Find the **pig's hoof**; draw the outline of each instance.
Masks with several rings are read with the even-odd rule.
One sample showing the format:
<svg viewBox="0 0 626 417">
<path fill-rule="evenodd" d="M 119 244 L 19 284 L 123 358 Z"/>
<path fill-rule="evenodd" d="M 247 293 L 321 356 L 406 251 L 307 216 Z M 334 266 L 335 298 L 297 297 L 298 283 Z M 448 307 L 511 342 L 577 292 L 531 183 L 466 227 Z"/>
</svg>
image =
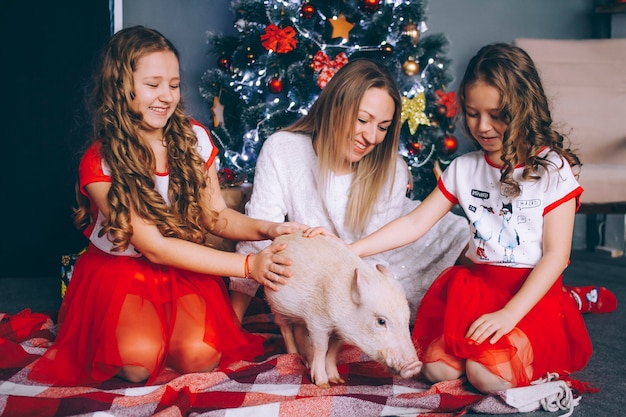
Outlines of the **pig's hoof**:
<svg viewBox="0 0 626 417">
<path fill-rule="evenodd" d="M 341 378 L 341 377 L 336 365 L 333 365 L 329 370 L 327 367 L 327 370 L 328 380 L 333 383 L 338 384 L 342 384 L 346 382 Z"/>
<path fill-rule="evenodd" d="M 335 378 L 329 378 L 329 381 L 336 384 L 343 384 L 346 382 L 341 377 L 337 377 Z"/>
<path fill-rule="evenodd" d="M 329 383 L 322 383 L 320 384 L 315 384 L 320 388 L 325 389 L 329 389 L 331 387 Z"/>
</svg>

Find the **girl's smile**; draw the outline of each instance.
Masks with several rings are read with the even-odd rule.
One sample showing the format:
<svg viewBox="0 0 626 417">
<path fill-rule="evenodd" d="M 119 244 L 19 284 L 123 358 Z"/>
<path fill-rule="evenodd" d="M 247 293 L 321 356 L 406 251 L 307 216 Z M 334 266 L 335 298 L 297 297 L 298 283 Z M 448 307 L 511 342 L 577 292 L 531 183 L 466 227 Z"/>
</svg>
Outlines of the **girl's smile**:
<svg viewBox="0 0 626 417">
<path fill-rule="evenodd" d="M 180 77 L 178 60 L 175 54 L 169 51 L 160 51 L 147 54 L 139 59 L 133 75 L 134 98 L 130 105 L 132 110 L 142 115 L 142 128 L 146 134 L 156 140 L 161 140 L 161 131 L 174 112 L 180 100 Z"/>
</svg>

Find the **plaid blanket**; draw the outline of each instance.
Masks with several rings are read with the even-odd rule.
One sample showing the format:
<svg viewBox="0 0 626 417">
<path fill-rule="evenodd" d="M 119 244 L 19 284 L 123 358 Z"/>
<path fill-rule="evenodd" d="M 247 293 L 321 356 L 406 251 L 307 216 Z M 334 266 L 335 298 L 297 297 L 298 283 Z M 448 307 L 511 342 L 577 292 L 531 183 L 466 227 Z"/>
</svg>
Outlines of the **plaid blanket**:
<svg viewBox="0 0 626 417">
<path fill-rule="evenodd" d="M 167 368 L 151 386 L 133 384 L 117 379 L 110 380 L 96 387 L 59 387 L 36 384 L 28 380 L 29 367 L 49 346 L 56 334 L 56 325 L 50 316 L 25 310 L 15 315 L 0 314 L 0 416 L 51 416 L 160 416 L 164 417 L 183 416 L 230 417 L 249 416 L 307 416 L 324 417 L 353 415 L 364 416 L 460 416 L 470 411 L 494 414 L 503 414 L 532 411 L 542 408 L 551 411 L 568 409 L 570 414 L 580 397 L 572 399 L 572 390 L 562 381 L 545 382 L 539 387 L 519 388 L 488 396 L 478 393 L 463 379 L 431 385 L 420 379 L 403 380 L 390 374 L 382 367 L 368 358 L 357 347 L 345 346 L 339 356 L 339 370 L 346 383 L 322 389 L 311 383 L 308 372 L 299 355 L 286 354 L 279 330 L 266 309 L 260 309 L 245 319 L 244 328 L 266 338 L 266 351 L 264 356 L 253 362 L 237 362 L 225 370 L 181 375 Z"/>
</svg>

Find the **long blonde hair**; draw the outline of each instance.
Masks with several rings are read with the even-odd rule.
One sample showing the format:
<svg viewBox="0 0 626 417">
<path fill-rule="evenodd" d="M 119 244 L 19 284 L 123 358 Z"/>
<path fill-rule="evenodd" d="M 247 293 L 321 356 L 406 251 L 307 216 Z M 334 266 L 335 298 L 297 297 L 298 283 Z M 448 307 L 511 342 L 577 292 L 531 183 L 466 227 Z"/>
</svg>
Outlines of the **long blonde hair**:
<svg viewBox="0 0 626 417">
<path fill-rule="evenodd" d="M 554 129 L 548 102 L 536 66 L 528 54 L 519 47 L 503 43 L 496 43 L 482 47 L 470 61 L 459 87 L 459 103 L 464 116 L 464 127 L 469 136 L 473 138 L 467 123 L 465 103 L 467 87 L 480 81 L 496 88 L 500 93 L 499 118 L 508 125 L 503 138 L 501 182 L 510 186 L 514 196 L 520 195 L 520 187 L 517 181 L 513 179 L 513 171 L 520 162 L 525 164 L 522 176 L 524 180 L 538 178 L 538 171 L 540 166 L 547 170 L 549 162 L 539 155 L 544 148 L 548 147 L 563 158 L 572 166 L 581 165 L 579 158 L 571 149 L 565 147 L 565 137 Z"/>
<path fill-rule="evenodd" d="M 119 31 L 110 40 L 102 53 L 99 70 L 94 74 L 93 90 L 91 94 L 92 112 L 92 140 L 101 143 L 101 155 L 111 171 L 111 187 L 108 193 L 109 210 L 102 233 L 109 233 L 115 251 L 124 250 L 128 245 L 133 231 L 130 222 L 130 209 L 131 205 L 141 217 L 155 224 L 164 236 L 175 237 L 199 243 L 203 242 L 207 231 L 215 225 L 215 215 L 205 206 L 202 197 L 206 190 L 207 176 L 203 160 L 197 151 L 197 139 L 180 101 L 163 130 L 164 142 L 167 148 L 169 179 L 169 207 L 155 188 L 154 176 L 156 169 L 155 157 L 150 145 L 140 138 L 139 126 L 143 116 L 131 110 L 130 103 L 134 98 L 133 73 L 139 60 L 146 55 L 154 52 L 172 51 L 179 60 L 179 54 L 175 47 L 158 31 L 140 26 L 134 26 Z M 89 216 L 89 200 L 77 191 L 78 208 L 74 211 L 74 224 L 80 229 L 93 220 Z M 209 218 L 207 226 L 203 225 L 203 219 Z"/>
<path fill-rule="evenodd" d="M 391 192 L 397 164 L 401 113 L 401 97 L 395 81 L 383 63 L 367 59 L 357 59 L 347 64 L 337 72 L 323 90 L 306 115 L 283 130 L 310 135 L 315 146 L 319 162 L 318 192 L 322 193 L 326 191 L 332 172 L 344 164 L 342 148 L 346 139 L 353 136 L 360 104 L 366 91 L 372 88 L 380 88 L 385 90 L 393 100 L 395 106 L 393 118 L 383 142 L 375 147 L 372 152 L 363 157 L 355 166 L 355 172 L 348 199 L 345 221 L 346 226 L 354 233 L 362 234 L 371 219 L 375 205 L 383 195 L 384 191 Z"/>
</svg>

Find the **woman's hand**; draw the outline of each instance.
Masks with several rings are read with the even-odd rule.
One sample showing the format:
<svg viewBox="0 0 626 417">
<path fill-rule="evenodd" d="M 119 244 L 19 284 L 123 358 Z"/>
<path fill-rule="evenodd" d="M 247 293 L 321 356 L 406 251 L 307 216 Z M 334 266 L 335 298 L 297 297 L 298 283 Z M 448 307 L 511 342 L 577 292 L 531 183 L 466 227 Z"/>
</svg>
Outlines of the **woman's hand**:
<svg viewBox="0 0 626 417">
<path fill-rule="evenodd" d="M 253 279 L 263 286 L 275 291 L 279 290 L 279 285 L 286 284 L 292 273 L 288 267 L 292 264 L 290 259 L 278 253 L 287 247 L 285 244 L 272 244 L 256 254 L 250 256 L 249 260 L 250 274 L 249 278 Z"/>
<path fill-rule="evenodd" d="M 270 226 L 268 230 L 268 238 L 273 239 L 284 234 L 289 234 L 297 232 L 301 232 L 306 230 L 310 228 L 309 226 L 296 222 L 286 222 L 282 223 L 275 223 Z"/>
<path fill-rule="evenodd" d="M 303 232 L 303 237 L 311 238 L 320 235 L 325 236 L 343 244 L 346 245 L 344 241 L 336 235 L 323 227 L 319 226 L 317 227 L 313 227 L 308 229 Z"/>
<path fill-rule="evenodd" d="M 489 343 L 494 344 L 503 336 L 511 332 L 517 323 L 517 322 L 504 308 L 495 312 L 482 315 L 471 324 L 465 337 L 472 339 L 479 344 L 489 338 Z"/>
<path fill-rule="evenodd" d="M 303 232 L 303 236 L 308 238 L 313 237 L 320 235 L 331 237 L 341 241 L 341 239 L 333 233 L 324 227 L 320 226 L 316 226 L 318 227 L 312 227 L 308 228 Z"/>
</svg>

